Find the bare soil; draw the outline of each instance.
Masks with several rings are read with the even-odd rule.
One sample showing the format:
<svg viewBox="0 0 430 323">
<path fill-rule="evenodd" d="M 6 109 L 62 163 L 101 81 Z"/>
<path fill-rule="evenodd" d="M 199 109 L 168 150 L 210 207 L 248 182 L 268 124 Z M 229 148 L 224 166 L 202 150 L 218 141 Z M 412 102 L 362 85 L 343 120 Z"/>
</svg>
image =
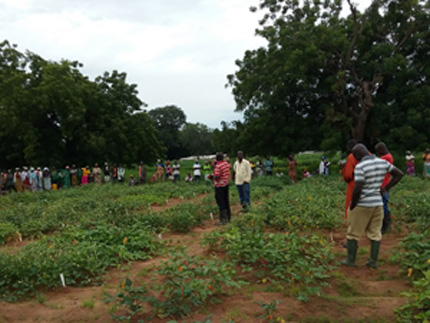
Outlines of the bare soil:
<svg viewBox="0 0 430 323">
<path fill-rule="evenodd" d="M 320 295 L 311 296 L 307 303 L 299 302 L 286 291 L 278 292 L 270 291 L 270 283 L 264 284 L 251 280 L 249 285 L 239 290 L 228 290 L 220 297 L 221 303 L 209 304 L 196 310 L 193 314 L 185 318 L 175 318 L 179 322 L 203 321 L 209 314 L 213 322 L 270 322 L 262 316 L 261 302 L 282 301 L 277 307 L 278 311 L 275 317 L 280 317 L 289 322 L 320 322 L 327 321 L 340 322 L 395 321 L 394 309 L 404 304 L 405 300 L 400 294 L 410 288 L 404 275 L 399 275 L 399 268 L 389 262 L 389 258 L 399 239 L 405 236 L 405 232 L 385 234 L 381 245 L 379 266 L 377 270 L 367 268 L 365 265 L 369 252 L 370 243 L 364 237 L 360 242 L 356 269 L 340 266 L 334 271 L 328 287 L 324 287 Z M 5 322 L 114 322 L 109 312 L 111 305 L 102 302 L 106 294 L 114 295 L 125 276 L 135 281 L 149 281 L 154 277 L 152 272 L 165 258 L 161 256 L 142 262 L 136 262 L 119 269 L 112 269 L 106 274 L 104 286 L 97 286 L 81 288 L 67 287 L 51 291 L 45 291 L 38 298 L 17 303 L 0 302 L 0 323 Z M 215 219 L 206 221 L 187 234 L 168 233 L 162 236 L 164 240 L 171 241 L 171 245 L 186 245 L 189 255 L 204 255 L 208 252 L 199 245 L 204 234 L 216 229 L 217 215 Z M 333 243 L 337 262 L 341 261 L 347 253 L 342 246 L 345 236 L 346 229 L 335 232 L 323 232 Z M 170 199 L 166 205 L 153 207 L 157 212 L 181 203 L 183 199 Z M 232 206 L 233 216 L 239 216 L 240 205 Z M 154 318 L 150 322 L 166 322 L 173 319 Z M 206 194 L 194 198 L 197 204 Z M 24 242 L 7 248 L 21 248 Z"/>
</svg>

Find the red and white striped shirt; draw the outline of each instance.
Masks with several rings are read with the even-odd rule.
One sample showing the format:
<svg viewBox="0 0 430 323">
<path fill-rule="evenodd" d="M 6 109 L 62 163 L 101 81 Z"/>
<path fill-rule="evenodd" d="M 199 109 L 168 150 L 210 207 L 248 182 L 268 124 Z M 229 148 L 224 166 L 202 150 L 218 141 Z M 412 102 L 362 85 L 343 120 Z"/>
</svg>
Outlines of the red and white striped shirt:
<svg viewBox="0 0 430 323">
<path fill-rule="evenodd" d="M 215 187 L 223 187 L 228 185 L 228 181 L 230 176 L 230 164 L 225 161 L 218 161 L 214 171 L 214 176 L 219 177 L 219 179 L 218 180 L 214 178 L 214 183 Z"/>
</svg>

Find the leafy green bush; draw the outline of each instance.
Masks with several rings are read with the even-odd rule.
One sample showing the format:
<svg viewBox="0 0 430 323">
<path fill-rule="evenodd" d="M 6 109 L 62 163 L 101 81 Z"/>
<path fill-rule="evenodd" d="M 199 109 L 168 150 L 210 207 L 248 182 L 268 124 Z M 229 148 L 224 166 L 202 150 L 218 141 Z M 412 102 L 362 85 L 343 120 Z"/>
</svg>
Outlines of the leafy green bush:
<svg viewBox="0 0 430 323">
<path fill-rule="evenodd" d="M 18 234 L 18 228 L 14 225 L 11 223 L 0 223 L 0 245 L 4 244 L 10 240 L 13 236 Z"/>
</svg>

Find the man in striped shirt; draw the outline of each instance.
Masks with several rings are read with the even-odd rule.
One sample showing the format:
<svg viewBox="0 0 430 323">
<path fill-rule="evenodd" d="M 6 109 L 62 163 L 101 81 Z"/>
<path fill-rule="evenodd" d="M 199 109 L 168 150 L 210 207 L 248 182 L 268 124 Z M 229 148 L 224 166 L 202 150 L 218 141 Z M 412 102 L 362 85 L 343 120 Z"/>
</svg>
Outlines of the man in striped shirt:
<svg viewBox="0 0 430 323">
<path fill-rule="evenodd" d="M 343 265 L 355 267 L 355 261 L 357 250 L 357 243 L 364 231 L 371 242 L 371 247 L 370 258 L 366 265 L 373 268 L 377 268 L 377 261 L 381 238 L 381 228 L 383 217 L 383 204 L 382 197 L 386 191 L 398 183 L 403 176 L 401 171 L 388 162 L 373 155 L 369 155 L 367 148 L 361 144 L 356 144 L 353 149 L 352 152 L 358 163 L 355 168 L 354 173 L 354 178 L 355 184 L 348 215 L 347 247 L 348 251 L 348 258 L 342 262 Z M 382 188 L 381 185 L 387 173 L 389 173 L 393 176 L 390 182 Z"/>
<path fill-rule="evenodd" d="M 229 201 L 229 188 L 228 183 L 230 175 L 230 165 L 228 162 L 224 161 L 224 157 L 223 153 L 217 153 L 216 158 L 217 163 L 214 172 L 213 177 L 215 189 L 215 197 L 217 204 L 219 208 L 219 215 L 220 221 L 217 225 L 222 225 L 230 222 L 231 217 L 231 213 Z"/>
</svg>

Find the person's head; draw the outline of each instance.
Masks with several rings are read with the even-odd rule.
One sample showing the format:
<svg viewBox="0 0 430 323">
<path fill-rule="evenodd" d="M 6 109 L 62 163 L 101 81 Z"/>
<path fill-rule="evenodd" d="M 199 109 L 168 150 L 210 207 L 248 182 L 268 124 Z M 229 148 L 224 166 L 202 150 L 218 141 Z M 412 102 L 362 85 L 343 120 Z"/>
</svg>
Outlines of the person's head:
<svg viewBox="0 0 430 323">
<path fill-rule="evenodd" d="M 223 161 L 224 157 L 224 154 L 222 152 L 218 152 L 216 155 L 216 161 Z"/>
<path fill-rule="evenodd" d="M 176 166 L 178 164 L 178 160 L 176 160 L 174 162 Z"/>
<path fill-rule="evenodd" d="M 76 168 L 76 165 L 74 164 L 72 164 L 72 168 Z"/>
<path fill-rule="evenodd" d="M 198 163 L 199 161 L 199 159 L 197 158 L 195 158 L 195 163 Z"/>
<path fill-rule="evenodd" d="M 294 155 L 292 154 L 291 153 L 288 157 L 289 160 L 293 160 L 294 159 Z"/>
<path fill-rule="evenodd" d="M 90 168 L 89 165 L 85 165 L 87 166 L 84 168 L 89 169 Z M 98 167 L 98 164 L 96 162 L 96 167 Z"/>
<path fill-rule="evenodd" d="M 140 161 L 140 165 L 143 165 L 143 161 Z"/>
<path fill-rule="evenodd" d="M 108 162 L 105 162 L 104 165 L 107 166 L 108 166 Z"/>
<path fill-rule="evenodd" d="M 270 159 L 270 155 L 267 155 L 266 158 L 268 161 Z"/>
<path fill-rule="evenodd" d="M 237 157 L 239 161 L 242 161 L 243 157 L 244 156 L 243 151 L 238 151 L 237 153 Z"/>
<path fill-rule="evenodd" d="M 376 153 L 380 156 L 387 154 L 389 152 L 387 147 L 385 143 L 384 142 L 380 142 L 375 145 L 375 149 Z"/>
<path fill-rule="evenodd" d="M 99 166 L 98 163 L 95 163 L 95 167 L 98 167 Z M 87 168 L 89 168 L 88 166 Z"/>
<path fill-rule="evenodd" d="M 130 179 L 133 179 L 134 177 L 131 173 L 130 175 Z"/>
<path fill-rule="evenodd" d="M 358 162 L 359 161 L 364 157 L 370 154 L 367 148 L 362 144 L 356 144 L 353 149 L 352 152 L 352 153 Z"/>
<path fill-rule="evenodd" d="M 427 148 L 425 151 L 425 153 L 430 153 L 430 148 Z"/>
<path fill-rule="evenodd" d="M 68 170 L 71 168 L 68 166 L 66 166 L 65 169 Z"/>
<path fill-rule="evenodd" d="M 307 173 L 308 172 L 307 168 L 304 168 L 303 173 Z"/>
<path fill-rule="evenodd" d="M 352 152 L 353 147 L 357 144 L 357 141 L 353 139 L 352 139 L 348 140 L 346 147 L 346 150 L 348 154 Z"/>
<path fill-rule="evenodd" d="M 205 165 L 209 165 L 209 161 L 207 161 L 206 160 Z"/>
<path fill-rule="evenodd" d="M 407 152 L 406 150 L 406 155 L 411 155 L 411 151 L 409 149 Z"/>
</svg>

